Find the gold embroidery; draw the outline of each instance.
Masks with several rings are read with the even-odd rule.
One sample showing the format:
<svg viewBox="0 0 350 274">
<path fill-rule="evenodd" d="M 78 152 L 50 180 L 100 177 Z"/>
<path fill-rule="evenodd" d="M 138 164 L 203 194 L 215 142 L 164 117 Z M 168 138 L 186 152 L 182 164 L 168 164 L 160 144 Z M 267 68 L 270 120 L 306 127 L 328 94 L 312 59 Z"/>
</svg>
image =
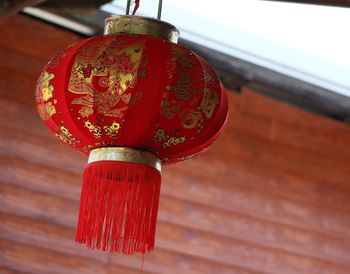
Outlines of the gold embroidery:
<svg viewBox="0 0 350 274">
<path fill-rule="evenodd" d="M 84 151 L 88 152 L 92 150 L 93 148 L 93 146 L 91 145 L 86 145 L 88 146 L 84 146 L 82 147 Z"/>
<path fill-rule="evenodd" d="M 53 93 L 54 89 L 53 85 L 50 84 L 50 82 L 55 76 L 54 74 L 46 72 L 45 71 L 42 77 L 41 82 L 42 99 L 45 101 L 47 101 L 53 97 Z"/>
<path fill-rule="evenodd" d="M 197 155 L 189 155 L 191 156 L 179 157 L 175 159 L 178 161 L 183 161 L 191 159 L 195 157 Z"/>
<path fill-rule="evenodd" d="M 87 44 L 81 48 L 80 55 L 79 52 L 73 65 L 74 68 L 71 75 L 68 87 L 69 92 L 84 95 L 73 100 L 71 104 L 76 104 L 91 108 L 96 107 L 98 113 L 108 116 L 122 117 L 127 107 L 118 107 L 118 103 L 122 102 L 126 104 L 130 103 L 130 94 L 125 93 L 128 89 L 134 87 L 138 78 L 139 72 L 142 68 L 143 60 L 144 45 L 138 42 L 134 44 L 125 45 L 123 41 L 117 40 L 105 39 L 99 46 Z M 107 91 L 100 91 L 96 88 L 93 79 L 96 77 L 100 78 L 99 85 L 104 86 L 108 83 Z"/>
<path fill-rule="evenodd" d="M 165 69 L 167 73 L 169 79 L 172 79 L 176 73 L 179 69 L 178 65 L 179 66 L 183 68 L 187 68 L 191 69 L 194 65 L 195 61 L 189 58 L 185 51 L 177 46 L 172 47 L 172 57 L 166 61 L 165 65 Z"/>
<path fill-rule="evenodd" d="M 177 62 L 180 65 L 186 68 L 192 68 L 195 62 L 193 60 L 189 59 L 184 50 L 178 47 L 174 47 L 172 50 L 173 55 L 173 59 L 172 57 L 173 62 Z"/>
<path fill-rule="evenodd" d="M 163 162 L 170 162 L 170 159 L 167 157 L 165 157 L 160 160 Z"/>
<path fill-rule="evenodd" d="M 205 89 L 204 92 L 203 96 L 202 101 L 198 109 L 198 110 L 202 110 L 202 111 L 208 119 L 211 118 L 215 110 L 215 109 L 219 103 L 218 95 L 214 92 L 209 89 Z"/>
<path fill-rule="evenodd" d="M 120 88 L 118 92 L 119 92 L 119 95 L 123 93 L 127 88 L 128 87 L 128 83 L 130 83 L 133 79 L 133 75 L 129 73 L 130 74 L 125 74 L 121 73 L 120 75 L 120 79 L 119 80 L 121 88 Z"/>
<path fill-rule="evenodd" d="M 109 137 L 116 137 L 117 134 L 120 128 L 120 123 L 114 122 L 109 126 L 108 125 L 104 126 L 104 130 Z"/>
<path fill-rule="evenodd" d="M 153 142 L 157 143 L 160 142 L 164 141 L 169 138 L 169 136 L 165 134 L 165 130 L 163 129 L 158 129 L 153 139 Z"/>
<path fill-rule="evenodd" d="M 175 105 L 172 105 L 170 101 L 166 100 L 161 103 L 161 107 L 160 114 L 166 118 L 170 119 L 174 117 L 174 116 L 180 112 L 180 110 L 179 106 Z"/>
<path fill-rule="evenodd" d="M 85 121 L 84 124 L 87 129 L 88 127 L 88 130 L 92 133 L 93 133 L 94 138 L 101 138 L 102 134 L 101 127 L 93 125 L 90 121 Z"/>
<path fill-rule="evenodd" d="M 182 126 L 187 129 L 195 128 L 202 119 L 202 115 L 199 111 L 193 110 L 186 110 L 180 114 Z"/>
<path fill-rule="evenodd" d="M 54 107 L 51 102 L 49 102 L 47 103 L 42 105 L 38 105 L 38 111 L 40 116 L 42 120 L 46 120 L 50 117 L 56 113 L 55 105 Z"/>
<path fill-rule="evenodd" d="M 170 146 L 174 146 L 178 144 L 182 143 L 186 141 L 186 137 L 178 137 L 180 138 L 175 137 L 171 137 L 166 133 L 165 129 L 159 128 L 156 132 L 151 142 L 154 143 L 159 143 L 164 142 L 162 146 L 164 147 L 162 148 L 169 148 Z"/>
<path fill-rule="evenodd" d="M 175 86 L 167 86 L 167 88 L 169 91 L 173 91 L 174 93 L 175 98 L 184 100 L 185 101 L 189 101 L 195 92 L 195 90 L 193 89 L 191 81 L 192 81 L 190 75 L 188 74 L 181 74 L 178 79 Z"/>
<path fill-rule="evenodd" d="M 79 140 L 76 140 L 68 130 L 67 128 L 62 125 L 60 128 L 61 132 L 62 133 L 56 133 L 55 135 L 60 139 L 63 141 L 72 145 L 75 146 L 76 142 L 79 142 Z"/>
<path fill-rule="evenodd" d="M 91 115 L 92 113 L 93 115 L 93 109 L 89 107 L 85 106 L 84 106 L 79 110 L 79 114 L 80 113 L 82 117 L 87 117 Z"/>
<path fill-rule="evenodd" d="M 174 146 L 181 143 L 185 142 L 186 138 L 187 137 L 182 137 L 178 138 L 174 137 L 171 137 L 168 141 L 163 144 L 163 148 L 167 148 L 171 146 Z"/>
</svg>

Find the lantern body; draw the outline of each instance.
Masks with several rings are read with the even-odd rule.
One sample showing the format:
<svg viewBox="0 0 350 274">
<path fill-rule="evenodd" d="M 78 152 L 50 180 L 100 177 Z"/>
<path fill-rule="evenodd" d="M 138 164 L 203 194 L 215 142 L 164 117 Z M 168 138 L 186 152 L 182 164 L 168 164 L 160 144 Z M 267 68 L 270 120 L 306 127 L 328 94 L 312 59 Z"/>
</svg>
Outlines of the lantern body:
<svg viewBox="0 0 350 274">
<path fill-rule="evenodd" d="M 94 37 L 80 42 L 63 51 L 53 58 L 43 70 L 38 83 L 36 98 L 39 112 L 49 129 L 61 140 L 76 149 L 85 153 L 95 148 L 104 147 L 128 147 L 153 152 L 164 162 L 170 163 L 189 158 L 206 148 L 215 140 L 227 117 L 227 97 L 214 70 L 200 58 L 182 46 L 148 35 L 133 35 L 121 34 Z"/>
<path fill-rule="evenodd" d="M 227 96 L 214 70 L 204 61 L 186 48 L 161 38 L 145 34 L 116 33 L 118 34 L 98 36 L 78 42 L 57 54 L 44 68 L 38 81 L 36 92 L 36 101 L 39 114 L 53 134 L 61 140 L 75 149 L 90 155 L 89 164 L 84 174 L 83 186 L 77 234 L 77 241 L 84 243 L 90 247 L 130 254 L 137 252 L 145 253 L 152 250 L 154 245 L 154 237 L 160 187 L 160 169 L 155 166 L 160 163 L 169 164 L 190 158 L 209 147 L 222 131 L 228 114 Z M 101 154 L 108 158 L 99 157 Z"/>
</svg>

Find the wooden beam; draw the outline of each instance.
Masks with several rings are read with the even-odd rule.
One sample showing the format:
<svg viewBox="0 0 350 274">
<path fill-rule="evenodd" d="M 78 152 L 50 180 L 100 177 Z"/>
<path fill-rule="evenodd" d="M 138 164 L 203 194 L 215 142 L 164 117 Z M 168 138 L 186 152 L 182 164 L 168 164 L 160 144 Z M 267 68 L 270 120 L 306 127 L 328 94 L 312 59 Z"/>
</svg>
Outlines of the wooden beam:
<svg viewBox="0 0 350 274">
<path fill-rule="evenodd" d="M 0 3 L 0 18 L 3 17 L 5 17 L 13 15 L 17 13 L 26 7 L 31 6 L 33 6 L 44 2 L 47 0 L 2 0 Z"/>
<path fill-rule="evenodd" d="M 305 4 L 322 5 L 332 6 L 345 7 L 350 7 L 350 0 L 262 0 L 265 1 L 284 2 L 289 2 L 301 4 Z"/>
</svg>

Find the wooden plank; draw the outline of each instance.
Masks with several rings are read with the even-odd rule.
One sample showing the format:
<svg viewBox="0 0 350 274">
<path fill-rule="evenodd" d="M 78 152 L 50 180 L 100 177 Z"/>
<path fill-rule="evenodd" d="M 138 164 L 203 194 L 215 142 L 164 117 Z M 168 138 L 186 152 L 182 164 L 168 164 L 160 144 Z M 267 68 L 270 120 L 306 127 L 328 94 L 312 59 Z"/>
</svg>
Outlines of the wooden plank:
<svg viewBox="0 0 350 274">
<path fill-rule="evenodd" d="M 185 195 L 179 196 L 175 199 L 173 193 L 184 193 L 183 189 L 172 185 L 173 181 L 163 182 L 163 187 L 159 217 L 160 220 L 191 227 L 192 228 L 201 229 L 229 237 L 237 237 L 241 239 L 248 239 L 254 237 L 247 234 L 239 228 L 244 227 L 247 222 L 252 222 L 250 229 L 256 231 L 256 235 L 261 235 L 256 240 L 268 245 L 273 244 L 268 236 L 265 240 L 262 234 L 269 236 L 264 227 L 269 227 L 268 230 L 273 235 L 296 234 L 292 232 L 299 230 L 295 227 L 285 226 L 264 220 L 265 215 L 260 216 L 257 220 L 251 218 L 253 208 L 248 212 L 248 216 L 243 214 L 242 207 L 224 211 L 217 208 L 217 204 L 210 198 L 211 191 L 210 180 L 201 180 L 199 184 L 201 188 L 193 189 L 206 195 L 206 202 L 201 201 L 191 202 L 184 201 Z M 20 187 L 76 201 L 79 199 L 81 177 L 74 174 L 65 173 L 44 168 L 17 160 L 13 160 L 0 157 L 0 170 L 3 175 L 2 181 L 7 183 L 16 185 Z M 258 196 L 260 201 L 272 199 L 274 197 L 270 195 L 266 196 L 254 190 L 254 187 L 250 188 L 238 186 L 234 183 L 223 188 L 221 185 L 217 186 L 220 191 L 229 192 L 233 188 L 238 193 L 237 197 L 242 197 L 242 195 L 251 195 L 251 200 Z M 322 248 L 324 234 L 316 235 L 318 233 L 300 230 L 301 235 L 307 234 L 299 238 L 315 238 L 311 234 L 317 238 L 310 242 L 319 242 L 321 246 L 317 246 L 314 250 L 310 250 L 308 254 L 316 254 L 316 251 L 323 250 L 327 250 L 327 248 Z M 284 243 L 285 248 L 298 252 L 300 243 L 291 241 L 290 245 L 288 239 L 280 236 Z M 188 174 L 184 175 L 178 175 L 184 171 L 178 170 L 177 174 L 171 174 L 170 177 L 174 178 L 178 177 L 182 178 L 185 188 L 188 181 Z M 234 194 L 235 203 L 242 203 L 241 198 L 236 198 Z M 274 229 L 278 225 L 282 229 Z M 242 213 L 236 213 L 238 209 Z M 256 182 L 253 177 L 252 182 Z M 299 205 L 299 209 L 304 207 Z M 217 224 L 222 224 L 218 228 Z M 327 253 L 326 257 L 331 256 Z M 282 197 L 283 200 L 287 199 Z"/>
<path fill-rule="evenodd" d="M 24 132 L 29 135 L 29 134 L 33 134 L 39 138 L 39 136 L 44 136 L 47 138 L 52 138 L 52 134 L 40 118 L 33 101 L 31 106 L 26 106 L 21 103 L 12 100 L 6 99 L 2 97 L 0 100 L 0 126 L 5 126 L 10 128 L 14 130 L 18 130 Z"/>
<path fill-rule="evenodd" d="M 58 142 L 57 138 L 51 135 L 47 137 L 31 134 L 26 134 L 17 130 L 14 130 L 7 127 L 1 127 L 4 129 L 0 133 L 0 155 L 6 155 L 35 163 L 42 164 L 49 167 L 61 169 L 78 174 L 81 174 L 87 162 L 87 156 L 81 153 L 76 151 L 62 142 Z"/>
<path fill-rule="evenodd" d="M 312 256 L 318 252 L 319 256 L 327 258 L 332 257 L 341 256 L 342 251 L 337 252 L 333 250 L 333 254 L 327 254 L 327 244 L 323 240 L 328 237 L 324 234 L 319 234 L 294 227 L 285 226 L 278 223 L 266 221 L 263 216 L 258 219 L 253 218 L 244 214 L 220 210 L 208 204 L 205 206 L 201 203 L 188 202 L 180 198 L 177 199 L 169 195 L 163 193 L 161 197 L 159 216 L 159 221 L 168 222 L 196 229 L 203 230 L 223 236 L 236 238 L 249 241 L 256 241 L 263 245 L 273 246 L 277 247 L 283 243 L 283 249 Z M 3 167 L 6 160 L 0 162 L 0 170 L 3 175 L 3 182 L 19 185 L 18 186 L 47 194 L 78 201 L 80 189 L 80 178 L 76 175 L 74 180 L 71 175 L 56 173 L 49 170 L 41 172 L 36 166 L 35 172 L 31 173 L 25 170 L 21 170 L 17 168 L 21 166 L 21 162 L 8 162 L 9 166 L 16 166 L 16 169 L 11 172 L 7 172 Z M 310 243 L 318 242 L 318 246 L 306 245 L 305 250 L 300 250 L 300 245 L 305 242 L 298 242 L 298 238 L 292 240 L 282 235 L 297 235 L 300 234 L 299 239 L 310 239 Z M 279 235 L 279 242 L 273 242 L 275 235 Z M 249 233 L 241 228 L 249 225 Z M 61 184 L 65 181 L 65 177 L 72 182 Z M 179 191 L 173 188 L 171 193 Z M 251 231 L 255 231 L 255 234 L 251 235 Z M 343 260 L 350 260 L 350 258 L 346 258 Z M 254 237 L 254 235 L 259 235 L 259 237 Z M 325 250 L 326 254 L 322 255 Z"/>
<path fill-rule="evenodd" d="M 0 46 L 0 60 L 6 60 L 6 62 L 0 62 L 0 69 L 2 73 L 1 82 L 7 79 L 3 73 L 10 72 L 6 76 L 8 77 L 12 75 L 28 76 L 34 81 L 38 78 L 40 73 L 42 69 L 46 64 L 50 60 L 43 60 L 35 56 L 31 56 L 20 52 L 13 48 L 9 48 L 8 46 Z M 12 87 L 16 87 L 16 83 L 12 83 Z M 22 94 L 21 93 L 14 91 L 18 94 Z M 25 59 L 25 63 L 23 62 Z"/>
<path fill-rule="evenodd" d="M 349 133 L 343 132 L 344 136 L 339 137 L 339 133 L 337 130 L 323 129 L 319 127 L 315 129 L 313 124 L 302 124 L 287 122 L 282 118 L 272 118 L 261 115 L 257 115 L 246 112 L 239 112 L 230 116 L 230 122 L 228 127 L 224 134 L 224 137 L 235 136 L 237 131 L 243 133 L 256 136 L 273 142 L 277 145 L 281 144 L 296 148 L 307 152 L 316 153 L 328 158 L 329 156 L 335 158 L 335 161 L 346 161 L 350 160 L 350 148 L 344 144 L 346 144 L 350 130 L 349 126 Z"/>
<path fill-rule="evenodd" d="M 20 271 L 25 271 L 29 269 L 33 272 L 38 274 L 42 274 L 81 273 L 108 273 L 106 266 L 91 258 L 87 259 L 77 256 L 68 256 L 64 253 L 52 251 L 48 249 L 44 249 L 29 245 L 22 244 L 14 241 L 8 240 L 0 239 L 0 243 L 3 248 L 0 252 L 3 259 L 2 262 L 3 266 L 12 269 Z"/>
<path fill-rule="evenodd" d="M 221 247 L 226 250 L 225 246 L 237 245 L 237 243 L 272 250 L 271 252 L 277 249 L 284 253 L 307 257 L 316 258 L 343 264 L 349 263 L 350 242 L 334 236 L 322 234 L 259 220 L 240 214 L 235 214 L 224 212 L 213 209 L 163 196 L 161 202 L 159 216 L 157 237 L 164 243 L 161 247 L 172 250 L 167 243 L 169 229 L 178 236 L 177 241 L 181 242 L 188 241 L 187 236 L 179 236 L 180 230 L 187 235 L 192 235 L 198 240 L 202 239 L 197 235 L 201 235 L 213 244 L 221 242 Z M 76 223 L 77 202 L 48 195 L 24 190 L 2 184 L 1 188 L 3 195 L 0 203 L 3 211 L 28 216 L 35 219 L 40 219 L 66 227 L 74 228 Z M 45 208 L 45 212 L 40 211 L 41 206 Z M 72 232 L 69 237 L 73 239 Z M 301 245 L 305 248 L 300 249 Z"/>
<path fill-rule="evenodd" d="M 301 230 L 295 227 L 291 227 L 272 222 L 267 221 L 262 218 L 256 219 L 241 213 L 237 213 L 233 211 L 223 211 L 216 208 L 209 203 L 204 206 L 203 203 L 197 203 L 185 201 L 181 198 L 175 198 L 170 194 L 181 191 L 177 189 L 172 189 L 169 194 L 163 193 L 161 197 L 159 216 L 159 220 L 206 231 L 228 237 L 238 238 L 242 240 L 247 239 L 247 241 L 253 240 L 258 242 L 263 245 L 273 246 L 277 247 L 283 243 L 283 249 L 295 252 L 313 256 L 313 254 L 326 258 L 341 256 L 342 250 L 337 253 L 333 249 L 333 254 L 327 254 L 327 243 L 324 242 L 326 235 L 308 231 Z M 67 174 L 46 169 L 30 164 L 23 167 L 25 162 L 0 157 L 0 170 L 3 175 L 2 181 L 7 183 L 14 184 L 20 187 L 51 195 L 78 201 L 80 196 L 80 184 L 81 178 L 73 174 Z M 310 239 L 310 244 L 306 245 L 305 250 L 300 250 L 300 245 L 306 242 L 299 242 L 298 238 L 292 240 L 283 235 L 296 235 L 300 234 L 299 239 Z M 273 242 L 275 235 L 279 235 L 279 242 Z M 249 223 L 249 233 L 241 228 L 248 226 Z M 11 170 L 6 169 L 7 164 Z M 316 242 L 318 245 L 311 244 Z M 254 235 L 260 235 L 256 238 Z M 346 257 L 345 261 L 350 259 Z M 325 250 L 326 254 L 322 255 Z M 203 188 L 207 188 L 204 184 Z M 250 233 L 254 231 L 257 233 Z"/>
<path fill-rule="evenodd" d="M 294 202 L 286 199 L 280 196 L 273 196 L 263 191 L 263 187 L 259 190 L 254 191 L 240 187 L 228 188 L 220 188 L 207 181 L 218 182 L 218 177 L 214 176 L 210 178 L 202 179 L 199 174 L 190 176 L 175 177 L 173 172 L 165 171 L 163 177 L 162 191 L 167 194 L 171 194 L 181 198 L 202 203 L 210 204 L 219 208 L 239 212 L 256 217 L 262 217 L 267 220 L 311 230 L 326 233 L 330 233 L 341 236 L 350 236 L 348 232 L 343 230 L 343 227 L 348 227 L 350 223 L 349 211 L 337 212 L 329 208 L 307 203 Z M 203 165 L 191 166 L 197 169 L 203 168 Z M 224 181 L 220 177 L 220 184 Z M 235 179 L 230 180 L 233 184 Z M 225 179 L 229 183 L 230 179 Z M 173 192 L 175 188 L 178 192 Z M 280 187 L 283 188 L 282 182 Z M 225 176 L 229 176 L 226 172 Z"/>
<path fill-rule="evenodd" d="M 202 253 L 206 253 L 208 248 L 208 245 L 206 248 L 207 242 L 211 240 L 207 239 L 202 239 L 206 241 L 206 243 L 201 245 L 201 249 L 200 253 L 197 249 L 198 247 L 198 243 L 195 244 L 195 242 L 193 238 L 192 239 L 188 239 L 191 243 L 191 249 L 194 251 L 191 251 L 191 255 L 194 256 L 202 256 L 201 252 Z M 331 264 L 318 261 L 310 261 L 309 264 L 311 263 L 312 267 L 321 267 L 317 265 L 322 265 L 324 268 L 327 264 L 329 266 L 325 268 L 325 272 L 323 273 L 330 273 L 332 272 L 328 272 L 328 267 L 331 267 L 331 269 L 342 270 L 338 273 L 347 273 L 342 271 L 343 267 L 341 267 L 338 265 Z M 266 269 L 262 272 L 248 272 L 247 270 L 244 272 L 245 271 L 239 273 L 276 273 L 279 273 L 273 270 L 270 272 L 271 271 L 267 267 L 262 269 Z M 175 247 L 181 245 L 181 241 L 179 242 L 177 238 L 177 243 L 175 242 L 171 242 L 172 247 L 174 245 L 176 250 L 182 253 L 184 253 L 182 249 L 177 248 Z M 302 270 L 300 271 L 302 272 L 295 272 L 287 268 L 285 273 L 309 273 Z M 233 249 L 235 250 L 233 251 L 237 251 L 237 248 L 242 249 L 243 247 L 241 243 L 236 243 L 236 244 Z M 269 260 L 271 260 L 271 255 L 269 250 L 267 250 L 263 257 L 265 256 L 269 257 Z M 245 246 L 246 252 L 250 253 L 251 249 Z M 215 257 L 208 256 L 207 260 L 211 260 Z M 222 273 L 238 273 L 240 272 L 224 272 Z M 161 237 L 159 237 L 161 241 L 164 241 L 164 238 L 160 236 Z M 174 234 L 179 234 L 179 230 Z M 254 259 L 254 254 L 250 254 L 253 255 L 252 259 Z M 280 257 L 284 257 L 285 255 L 284 253 L 283 256 L 278 256 Z M 38 243 L 42 241 L 38 239 Z M 288 259 L 293 261 L 291 257 Z M 203 273 L 201 272 L 193 272 L 196 273 Z M 62 243 L 65 241 L 61 239 Z M 36 226 L 30 226 L 31 228 Z M 52 245 L 50 248 L 54 248 Z M 195 236 L 198 240 L 197 236 Z M 169 226 L 168 228 L 165 229 L 169 229 Z M 10 230 L 13 231 L 13 230 L 14 229 Z M 188 251 L 184 252 L 187 253 L 187 252 Z M 148 259 L 151 260 L 151 258 Z M 196 251 L 193 250 L 195 249 Z M 248 259 L 243 259 L 246 260 Z M 118 261 L 120 260 L 115 260 Z"/>
<path fill-rule="evenodd" d="M 6 62 L 1 62 L 0 67 L 0 71 L 1 75 L 0 80 L 0 95 L 1 99 L 7 98 L 21 103 L 23 105 L 28 105 L 33 108 L 35 102 L 34 97 L 36 82 L 45 63 L 45 62 L 35 57 L 25 55 L 13 49 L 4 48 L 0 46 L 0 60 L 6 60 Z M 22 61 L 25 60 L 25 63 Z"/>
<path fill-rule="evenodd" d="M 249 135 L 238 132 L 233 136 L 235 141 L 230 143 L 232 144 L 229 150 L 225 144 L 226 139 L 225 136 L 216 143 L 215 150 L 211 150 L 202 157 L 209 158 L 216 162 L 218 166 L 229 168 L 229 166 L 224 164 L 227 159 L 237 158 L 241 161 L 245 161 L 247 165 L 257 166 L 275 172 L 294 174 L 303 176 L 305 179 L 314 180 L 331 183 L 336 186 L 340 186 L 348 189 L 349 185 L 350 172 L 347 162 L 337 160 L 336 155 L 326 158 L 320 153 L 315 152 L 283 144 L 279 144 Z"/>
<path fill-rule="evenodd" d="M 3 224 L 0 224 L 1 238 L 11 240 L 15 239 L 18 242 L 25 244 L 56 251 L 93 259 L 102 262 L 107 262 L 125 267 L 136 268 L 141 264 L 141 257 L 137 255 L 133 256 L 124 256 L 117 254 L 102 253 L 86 249 L 85 247 L 76 243 L 72 239 L 75 230 L 64 227 L 23 217 L 13 215 L 4 213 L 0 213 L 0 217 L 4 220 Z M 223 274 L 228 273 L 253 274 L 264 273 L 247 270 L 243 268 L 229 266 L 208 260 L 202 259 L 195 256 L 187 256 L 177 252 L 170 251 L 157 247 L 155 251 L 150 254 L 145 255 L 144 262 L 144 270 L 159 273 L 177 273 L 180 271 L 186 271 L 186 273 L 195 273 L 202 274 L 219 272 Z"/>
<path fill-rule="evenodd" d="M 1 210 L 0 217 L 2 221 L 0 225 L 1 237 L 3 239 L 12 240 L 29 245 L 32 245 L 53 250 L 58 252 L 67 253 L 86 258 L 89 258 L 102 263 L 109 263 L 108 253 L 95 252 L 81 245 L 74 242 L 75 230 L 58 224 L 53 224 L 42 219 L 33 219 L 21 216 L 5 213 Z"/>
<path fill-rule="evenodd" d="M 324 216 L 324 211 L 331 212 L 331 210 L 314 206 L 308 207 L 302 206 L 297 203 L 286 201 L 284 198 L 278 197 L 272 201 L 261 198 L 261 194 L 256 194 L 254 199 L 255 205 L 253 209 L 250 204 L 245 202 L 245 197 L 249 197 L 250 193 L 243 189 L 240 193 L 236 191 L 231 195 L 227 192 L 221 194 L 219 189 L 215 189 L 211 195 L 211 199 L 210 203 L 231 210 L 242 210 L 254 215 L 266 215 L 273 220 L 278 220 L 283 223 L 292 224 L 298 224 L 301 222 L 305 228 L 311 228 L 319 231 L 339 233 L 338 228 L 349 225 L 349 218 L 347 213 L 336 213 L 337 217 L 329 216 Z M 16 156 L 25 159 L 30 159 L 31 161 L 49 165 L 54 168 L 61 168 L 75 173 L 82 172 L 83 168 L 82 162 L 75 158 L 75 154 L 61 156 L 57 151 L 56 155 L 54 149 L 49 149 L 49 142 L 46 142 L 46 147 L 38 148 L 38 146 L 28 147 L 28 141 L 38 142 L 38 140 L 32 136 L 23 136 L 21 141 L 13 143 L 19 133 L 17 131 L 15 136 L 11 135 L 7 138 L 7 142 L 5 142 L 4 134 L 10 134 L 9 129 L 5 132 L 0 134 L 1 138 L 0 147 L 2 147 L 2 154 L 6 148 L 9 153 L 20 151 Z M 221 173 L 222 178 L 230 178 L 231 174 L 231 166 L 224 165 L 224 161 L 215 158 L 215 165 L 204 165 L 206 169 L 206 174 L 208 174 L 208 180 L 215 180 L 217 174 Z M 191 174 L 194 176 L 201 176 L 199 171 L 203 169 L 203 164 L 207 161 L 198 162 L 192 160 L 188 166 L 192 168 Z M 183 189 L 187 200 L 194 196 L 198 202 L 203 198 L 195 193 L 188 194 L 190 189 L 185 185 Z M 179 180 L 176 182 L 182 184 L 179 179 L 169 177 L 170 173 L 166 172 L 164 177 L 164 181 L 169 180 Z M 273 214 L 268 210 L 272 205 L 279 209 L 279 210 Z M 27 151 L 37 151 L 33 156 Z M 223 200 L 221 196 L 227 195 L 231 196 Z M 207 153 L 207 157 L 214 159 L 214 156 Z M 321 220 L 314 212 L 318 212 L 322 217 Z M 61 162 L 63 157 L 67 157 L 65 161 Z M 188 180 L 184 179 L 182 179 L 188 185 Z M 70 164 L 73 160 L 76 164 L 74 165 Z M 264 165 L 260 161 L 257 165 Z M 48 158 L 45 154 L 50 154 Z M 221 154 L 226 155 L 223 151 Z M 307 215 L 308 219 L 304 220 Z M 202 193 L 202 189 L 198 193 Z M 175 194 L 183 192 L 175 192 Z"/>
<path fill-rule="evenodd" d="M 0 20 L 1 35 L 0 38 L 0 46 L 4 48 L 11 48 L 26 56 L 33 56 L 46 62 L 56 54 L 58 50 L 65 48 L 70 44 L 81 39 L 80 37 L 75 34 L 67 32 L 59 28 L 47 24 L 43 24 L 39 21 L 25 16 L 18 15 Z"/>
<path fill-rule="evenodd" d="M 248 88 L 244 88 L 240 106 L 241 113 L 237 114 L 239 119 L 243 119 L 243 121 L 231 121 L 230 128 L 240 125 L 246 120 L 244 124 L 251 124 L 255 125 L 258 122 L 270 122 L 272 128 L 267 130 L 270 134 L 270 140 L 280 143 L 288 144 L 294 146 L 304 149 L 318 151 L 323 153 L 337 155 L 337 157 L 349 160 L 350 149 L 347 145 L 350 140 L 350 126 L 340 122 L 313 114 L 278 101 L 272 100 L 253 91 Z"/>
<path fill-rule="evenodd" d="M 349 200 L 350 194 L 348 188 L 343 188 L 324 182 L 320 185 L 320 181 L 313 179 L 305 179 L 301 175 L 285 174 L 277 172 L 273 173 L 269 170 L 251 165 L 245 162 L 232 161 L 230 165 L 231 169 L 219 166 L 217 171 L 206 170 L 205 173 L 198 171 L 207 168 L 205 163 L 199 159 L 193 159 L 192 161 L 174 166 L 165 168 L 163 174 L 163 191 L 171 192 L 173 187 L 179 187 L 178 191 L 185 191 L 188 184 L 193 192 L 189 196 L 195 196 L 195 190 L 199 193 L 206 192 L 212 189 L 229 193 L 234 189 L 240 189 L 263 195 L 270 197 L 277 197 L 286 201 L 320 207 L 318 208 L 339 212 L 348 213 L 350 209 Z M 308 195 L 301 195 L 301 193 L 308 193 Z M 225 202 L 218 202 L 223 206 Z M 185 192 L 181 192 L 176 195 L 181 195 Z M 215 201 L 209 199 L 214 203 Z"/>
<path fill-rule="evenodd" d="M 348 267 L 338 264 L 303 257 L 302 259 L 295 255 L 287 254 L 281 251 L 276 251 L 264 248 L 263 250 L 240 242 L 236 242 L 232 245 L 232 249 L 227 250 L 222 245 L 218 246 L 210 239 L 208 234 L 197 232 L 192 234 L 188 231 L 182 228 L 171 226 L 161 226 L 158 229 L 158 237 L 157 246 L 172 250 L 193 256 L 198 256 L 211 261 L 223 261 L 227 258 L 230 264 L 238 265 L 244 269 L 255 269 L 260 273 L 260 269 L 264 269 L 263 273 L 281 273 L 281 268 L 283 268 L 283 273 L 311 273 L 315 269 L 323 269 L 324 273 L 332 273 L 333 270 L 340 274 L 347 273 Z M 173 236 L 164 238 L 162 231 L 171 229 Z M 179 236 L 186 237 L 186 243 L 179 242 Z M 276 269 L 272 268 L 277 262 L 278 268 Z M 224 257 L 219 260 L 218 256 Z M 302 264 L 296 265 L 297 261 Z M 51 245 L 50 249 L 55 247 Z M 250 264 L 253 260 L 254 264 Z"/>
<path fill-rule="evenodd" d="M 105 264 L 91 258 L 86 258 L 70 254 L 69 256 L 65 253 L 54 251 L 50 249 L 47 249 L 25 244 L 10 240 L 0 239 L 0 244 L 3 248 L 0 253 L 3 259 L 2 266 L 12 270 L 21 271 L 25 271 L 29 270 L 37 274 L 62 274 L 60 273 L 71 274 L 80 273 L 85 274 L 96 273 L 107 274 L 111 273 L 116 274 L 124 274 L 126 273 L 135 274 L 140 272 L 138 270 L 125 267 Z M 145 274 L 149 274 L 152 272 L 145 272 Z"/>
<path fill-rule="evenodd" d="M 3 274 L 36 274 L 32 272 L 27 272 L 19 271 L 7 268 L 1 267 L 0 265 L 0 273 Z"/>
<path fill-rule="evenodd" d="M 240 110 L 244 113 L 248 113 L 263 117 L 271 118 L 275 120 L 283 121 L 299 125 L 306 125 L 316 130 L 318 129 L 322 129 L 326 132 L 334 130 L 339 133 L 349 133 L 349 125 L 335 120 L 317 115 L 295 107 L 277 100 L 274 100 L 258 93 L 248 87 L 244 87 L 242 90 L 241 106 Z M 345 138 L 345 140 L 349 140 L 349 136 L 344 136 L 340 135 L 339 138 Z"/>
<path fill-rule="evenodd" d="M 18 187 L 48 194 L 72 200 L 79 200 L 80 196 L 80 191 L 82 180 L 82 176 L 74 173 L 69 172 L 34 164 L 26 161 L 14 158 L 6 157 L 0 155 L 0 164 L 1 182 L 8 184 L 15 185 Z"/>
</svg>

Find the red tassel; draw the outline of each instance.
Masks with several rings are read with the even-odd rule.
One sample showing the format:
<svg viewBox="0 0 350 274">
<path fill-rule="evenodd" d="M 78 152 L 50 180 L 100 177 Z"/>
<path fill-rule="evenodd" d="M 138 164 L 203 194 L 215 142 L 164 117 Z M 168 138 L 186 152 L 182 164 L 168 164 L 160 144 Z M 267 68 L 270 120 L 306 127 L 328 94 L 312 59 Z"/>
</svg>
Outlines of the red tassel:
<svg viewBox="0 0 350 274">
<path fill-rule="evenodd" d="M 90 248 L 98 249 L 126 254 L 143 253 L 152 251 L 154 247 L 155 233 L 160 191 L 161 175 L 159 171 L 153 168 L 140 164 L 116 161 L 100 161 L 89 163 L 84 172 L 81 195 L 78 225 L 76 235 L 76 241 L 85 244 Z"/>
</svg>

